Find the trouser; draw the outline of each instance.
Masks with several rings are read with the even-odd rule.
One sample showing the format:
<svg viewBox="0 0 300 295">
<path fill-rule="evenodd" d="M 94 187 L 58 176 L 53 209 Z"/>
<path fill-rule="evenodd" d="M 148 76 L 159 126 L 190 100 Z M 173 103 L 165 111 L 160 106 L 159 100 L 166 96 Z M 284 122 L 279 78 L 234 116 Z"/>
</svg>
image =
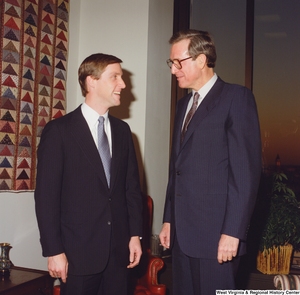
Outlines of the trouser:
<svg viewBox="0 0 300 295">
<path fill-rule="evenodd" d="M 235 290 L 235 277 L 240 258 L 235 258 L 230 262 L 219 264 L 217 260 L 217 252 L 216 255 L 216 259 L 206 259 L 189 257 L 182 252 L 175 236 L 174 244 L 172 250 L 172 264 L 173 272 L 172 270 L 173 282 L 173 295 L 215 295 L 217 290 Z"/>
</svg>

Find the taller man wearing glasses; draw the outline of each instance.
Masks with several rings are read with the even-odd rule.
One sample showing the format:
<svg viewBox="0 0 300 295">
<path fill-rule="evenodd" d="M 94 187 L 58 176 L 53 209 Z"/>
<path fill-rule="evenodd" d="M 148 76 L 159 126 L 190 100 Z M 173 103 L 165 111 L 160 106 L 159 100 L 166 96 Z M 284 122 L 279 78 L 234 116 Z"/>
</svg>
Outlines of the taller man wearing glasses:
<svg viewBox="0 0 300 295">
<path fill-rule="evenodd" d="M 170 58 L 167 62 L 176 78 L 180 87 L 193 90 L 178 102 L 175 120 L 169 176 L 165 205 L 163 225 L 160 235 L 162 246 L 172 249 L 173 269 L 173 285 L 174 295 L 215 295 L 215 289 L 235 289 L 235 274 L 239 261 L 238 256 L 245 254 L 245 243 L 250 219 L 255 202 L 260 178 L 261 162 L 261 152 L 260 131 L 255 100 L 250 90 L 242 86 L 225 83 L 214 72 L 216 52 L 211 36 L 207 32 L 191 30 L 177 32 L 170 38 L 171 49 Z"/>
</svg>

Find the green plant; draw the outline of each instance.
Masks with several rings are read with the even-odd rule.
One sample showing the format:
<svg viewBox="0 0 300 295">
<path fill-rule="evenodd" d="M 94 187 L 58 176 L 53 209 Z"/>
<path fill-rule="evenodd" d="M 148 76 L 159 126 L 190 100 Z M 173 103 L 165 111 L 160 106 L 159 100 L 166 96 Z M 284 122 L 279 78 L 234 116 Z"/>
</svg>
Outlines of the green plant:
<svg viewBox="0 0 300 295">
<path fill-rule="evenodd" d="M 298 202 L 294 192 L 287 184 L 287 176 L 283 173 L 278 173 L 273 174 L 273 181 L 270 195 L 268 196 L 270 205 L 268 215 L 263 230 L 259 247 L 260 251 L 271 248 L 274 246 L 282 246 L 288 244 L 288 243 L 292 245 L 294 250 L 300 250 L 300 203 Z"/>
</svg>

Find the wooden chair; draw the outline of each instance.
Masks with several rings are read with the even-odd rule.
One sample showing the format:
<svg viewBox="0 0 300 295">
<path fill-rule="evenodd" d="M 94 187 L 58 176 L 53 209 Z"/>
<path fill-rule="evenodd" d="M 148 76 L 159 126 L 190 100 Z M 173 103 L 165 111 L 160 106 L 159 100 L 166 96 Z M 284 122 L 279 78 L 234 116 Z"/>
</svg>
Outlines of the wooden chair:
<svg viewBox="0 0 300 295">
<path fill-rule="evenodd" d="M 59 285 L 55 285 L 54 287 L 53 285 L 53 295 L 60 295 L 60 286 Z"/>
<path fill-rule="evenodd" d="M 153 213 L 153 199 L 149 196 L 145 196 L 144 201 L 144 207 L 143 218 L 144 226 L 143 231 L 144 233 L 142 241 L 143 253 L 140 263 L 136 268 L 132 269 L 132 276 L 135 280 L 134 289 L 133 295 L 166 295 L 166 285 L 158 283 L 158 273 L 164 266 L 164 261 L 159 257 L 152 255 L 150 246 L 151 244 L 152 229 Z"/>
<path fill-rule="evenodd" d="M 142 241 L 143 253 L 139 266 L 131 270 L 131 281 L 130 279 L 131 287 L 131 294 L 136 295 L 166 295 L 166 285 L 158 283 L 158 272 L 162 269 L 164 265 L 164 261 L 159 257 L 153 256 L 150 248 L 152 231 L 153 209 L 153 199 L 149 196 L 144 196 L 144 203 L 143 214 L 144 220 L 143 229 L 144 233 Z M 60 285 L 53 286 L 53 295 L 60 295 Z"/>
</svg>

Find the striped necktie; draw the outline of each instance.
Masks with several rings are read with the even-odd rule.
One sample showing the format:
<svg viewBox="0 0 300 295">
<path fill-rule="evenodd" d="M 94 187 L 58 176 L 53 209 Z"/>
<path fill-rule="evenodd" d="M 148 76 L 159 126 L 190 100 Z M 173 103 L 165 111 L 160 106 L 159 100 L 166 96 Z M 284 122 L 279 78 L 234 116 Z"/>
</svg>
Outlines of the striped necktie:
<svg viewBox="0 0 300 295">
<path fill-rule="evenodd" d="M 193 99 L 193 103 L 186 117 L 181 133 L 181 143 L 183 142 L 185 134 L 187 130 L 189 124 L 193 116 L 197 109 L 198 103 L 199 98 L 200 96 L 198 92 L 195 92 Z"/>
</svg>

